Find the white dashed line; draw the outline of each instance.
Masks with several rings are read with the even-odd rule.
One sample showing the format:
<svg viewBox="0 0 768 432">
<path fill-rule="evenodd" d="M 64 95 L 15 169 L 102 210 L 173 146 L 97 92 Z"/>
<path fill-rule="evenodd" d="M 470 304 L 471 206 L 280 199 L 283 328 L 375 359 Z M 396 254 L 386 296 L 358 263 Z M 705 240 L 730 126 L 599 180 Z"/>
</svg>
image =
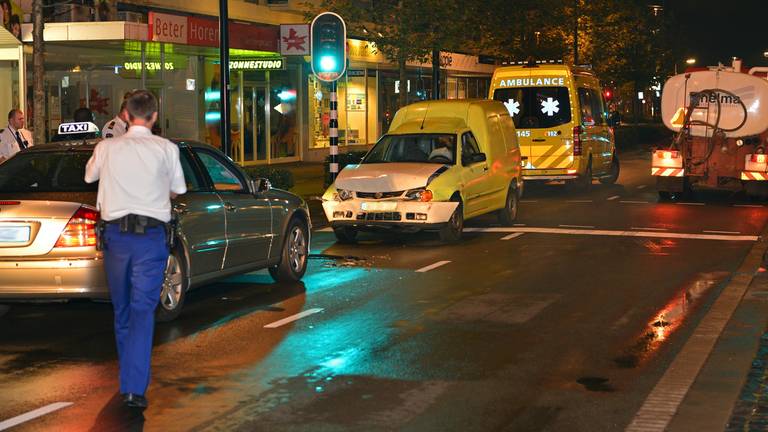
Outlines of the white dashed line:
<svg viewBox="0 0 768 432">
<path fill-rule="evenodd" d="M 596 227 L 592 226 L 576 225 L 572 225 L 562 224 L 564 225 L 559 225 L 559 227 L 564 228 L 571 228 L 588 229 L 592 229 Z"/>
<path fill-rule="evenodd" d="M 741 232 L 732 231 L 712 230 L 703 230 L 702 232 L 706 233 L 717 234 L 730 234 L 734 235 L 741 234 Z"/>
<path fill-rule="evenodd" d="M 526 224 L 518 223 L 512 225 L 516 227 L 521 227 L 526 226 Z"/>
<path fill-rule="evenodd" d="M 623 200 L 625 201 L 620 201 L 620 203 L 625 204 L 649 204 L 649 202 L 647 201 L 641 201 Z"/>
<path fill-rule="evenodd" d="M 704 203 L 698 203 L 682 202 L 678 202 L 677 205 L 697 206 L 703 206 L 706 204 Z"/>
<path fill-rule="evenodd" d="M 733 206 L 735 207 L 748 208 L 762 208 L 765 206 L 761 205 L 751 205 L 741 204 L 737 204 Z"/>
<path fill-rule="evenodd" d="M 512 233 L 500 239 L 503 240 L 511 240 L 513 239 L 521 236 L 525 234 L 523 233 L 519 233 Z"/>
<path fill-rule="evenodd" d="M 277 321 L 266 325 L 265 324 L 264 328 L 276 328 L 308 316 L 318 313 L 323 311 L 325 309 L 319 308 L 313 308 Z"/>
<path fill-rule="evenodd" d="M 592 200 L 568 200 L 567 203 L 591 203 L 594 201 Z"/>
<path fill-rule="evenodd" d="M 445 265 L 451 263 L 451 261 L 440 261 L 435 263 L 419 269 L 415 272 L 423 273 L 427 272 Z"/>
<path fill-rule="evenodd" d="M 633 227 L 630 229 L 635 230 L 655 231 L 667 231 L 669 230 L 665 228 L 647 227 Z"/>
<path fill-rule="evenodd" d="M 606 199 L 609 201 L 615 200 L 621 197 L 619 196 L 621 195 L 616 195 L 612 196 Z"/>
<path fill-rule="evenodd" d="M 57 402 L 34 410 L 7 420 L 0 422 L 0 431 L 6 430 L 26 422 L 53 412 L 73 405 L 73 402 Z"/>
<path fill-rule="evenodd" d="M 576 229 L 533 227 L 510 228 L 501 227 L 497 228 L 465 228 L 464 232 L 499 233 L 511 233 L 515 232 L 532 233 L 552 234 L 575 235 L 610 236 L 619 237 L 635 237 L 658 238 L 670 238 L 704 240 L 741 241 L 755 241 L 759 240 L 759 236 L 749 235 L 731 235 L 709 234 L 700 234 L 665 232 L 633 231 L 611 230 L 598 230 Z"/>
</svg>

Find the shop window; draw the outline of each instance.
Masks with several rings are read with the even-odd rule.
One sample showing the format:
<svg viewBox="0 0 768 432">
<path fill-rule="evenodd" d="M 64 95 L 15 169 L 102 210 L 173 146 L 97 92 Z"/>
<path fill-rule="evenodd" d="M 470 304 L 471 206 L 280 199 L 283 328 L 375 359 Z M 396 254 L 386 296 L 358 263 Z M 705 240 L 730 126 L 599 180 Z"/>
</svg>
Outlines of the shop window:
<svg viewBox="0 0 768 432">
<path fill-rule="evenodd" d="M 299 127 L 297 114 L 299 105 L 297 72 L 293 68 L 285 71 L 270 71 L 270 86 L 271 90 L 270 99 L 272 108 L 270 112 L 270 146 L 272 159 L 298 156 L 299 138 Z"/>
</svg>

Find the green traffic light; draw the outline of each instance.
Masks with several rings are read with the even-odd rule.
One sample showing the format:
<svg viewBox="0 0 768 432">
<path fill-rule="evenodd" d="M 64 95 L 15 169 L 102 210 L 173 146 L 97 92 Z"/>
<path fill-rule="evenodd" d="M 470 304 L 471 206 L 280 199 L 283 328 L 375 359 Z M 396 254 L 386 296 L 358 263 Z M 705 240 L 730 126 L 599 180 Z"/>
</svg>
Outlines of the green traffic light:
<svg viewBox="0 0 768 432">
<path fill-rule="evenodd" d="M 332 72 L 337 70 L 337 62 L 335 57 L 330 55 L 323 55 L 320 59 L 320 67 L 321 71 L 326 72 Z"/>
</svg>

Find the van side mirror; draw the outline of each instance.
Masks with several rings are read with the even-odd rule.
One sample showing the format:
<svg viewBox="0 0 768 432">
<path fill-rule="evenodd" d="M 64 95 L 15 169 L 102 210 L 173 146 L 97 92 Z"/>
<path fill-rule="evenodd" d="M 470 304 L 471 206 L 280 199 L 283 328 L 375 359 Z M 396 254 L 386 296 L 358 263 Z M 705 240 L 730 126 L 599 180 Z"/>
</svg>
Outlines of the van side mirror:
<svg viewBox="0 0 768 432">
<path fill-rule="evenodd" d="M 265 178 L 260 178 L 256 179 L 251 179 L 249 182 L 249 188 L 252 194 L 256 195 L 261 194 L 267 192 L 272 188 L 271 184 L 269 180 Z"/>
</svg>

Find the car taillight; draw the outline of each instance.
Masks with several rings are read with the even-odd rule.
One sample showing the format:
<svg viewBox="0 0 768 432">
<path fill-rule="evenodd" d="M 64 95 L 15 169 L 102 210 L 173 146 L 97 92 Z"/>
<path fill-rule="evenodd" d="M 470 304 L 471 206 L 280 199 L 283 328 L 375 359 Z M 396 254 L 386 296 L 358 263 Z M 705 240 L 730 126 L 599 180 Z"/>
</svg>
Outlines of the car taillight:
<svg viewBox="0 0 768 432">
<path fill-rule="evenodd" d="M 573 156 L 582 156 L 582 146 L 581 135 L 583 131 L 581 126 L 575 126 L 573 129 Z"/>
<path fill-rule="evenodd" d="M 751 157 L 751 162 L 761 164 L 765 164 L 768 159 L 768 155 L 762 154 L 752 154 Z"/>
<path fill-rule="evenodd" d="M 87 207 L 81 206 L 70 219 L 61 234 L 55 246 L 56 247 L 84 247 L 96 245 L 96 225 L 99 219 L 99 212 L 93 209 Z"/>
<path fill-rule="evenodd" d="M 0 203 L 0 205 L 20 205 L 20 201 L 13 201 L 1 200 Z"/>
</svg>

